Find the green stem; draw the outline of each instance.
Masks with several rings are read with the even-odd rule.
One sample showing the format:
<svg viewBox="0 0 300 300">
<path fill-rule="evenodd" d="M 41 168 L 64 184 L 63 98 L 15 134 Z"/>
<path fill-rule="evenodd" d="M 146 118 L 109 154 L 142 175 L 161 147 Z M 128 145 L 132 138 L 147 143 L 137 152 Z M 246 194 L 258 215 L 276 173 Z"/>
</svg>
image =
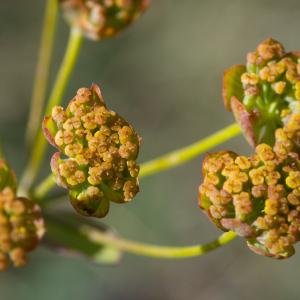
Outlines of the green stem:
<svg viewBox="0 0 300 300">
<path fill-rule="evenodd" d="M 55 186 L 55 178 L 53 174 L 51 174 L 41 182 L 34 190 L 33 195 L 35 199 L 39 201 L 40 200 L 44 198 L 48 192 L 49 191 Z"/>
<path fill-rule="evenodd" d="M 54 38 L 56 29 L 58 8 L 58 0 L 47 0 L 47 4 L 45 14 L 42 36 L 39 50 L 37 67 L 36 68 L 35 77 L 31 102 L 30 113 L 28 123 L 27 125 L 26 138 L 28 144 L 32 143 L 35 135 L 39 126 L 40 121 L 47 88 L 47 84 L 49 76 L 49 69 L 54 43 Z"/>
<path fill-rule="evenodd" d="M 62 98 L 67 85 L 71 74 L 74 68 L 77 61 L 82 43 L 82 35 L 80 30 L 76 28 L 71 29 L 67 48 L 61 66 L 58 73 L 52 93 L 50 97 L 50 100 L 47 106 L 46 115 L 50 114 L 52 110 L 53 106 L 60 104 L 62 102 Z"/>
<path fill-rule="evenodd" d="M 147 176 L 164 170 L 172 168 L 185 162 L 226 141 L 238 135 L 241 131 L 239 125 L 234 123 L 223 129 L 213 134 L 208 137 L 188 146 L 171 152 L 167 154 L 145 163 L 141 165 L 140 176 L 141 177 Z"/>
<path fill-rule="evenodd" d="M 0 146 L 0 159 L 5 159 L 4 151 L 3 150 L 1 144 Z"/>
<path fill-rule="evenodd" d="M 110 236 L 97 230 L 90 226 L 82 226 L 82 233 L 86 235 L 90 240 L 99 244 L 106 244 L 117 248 L 124 251 L 138 255 L 160 258 L 176 259 L 191 257 L 200 256 L 229 243 L 231 241 L 236 237 L 236 233 L 232 232 L 227 232 L 223 234 L 217 239 L 209 243 L 203 245 L 199 245 L 178 247 L 171 247 L 159 246 L 135 242 L 131 241 Z"/>
<path fill-rule="evenodd" d="M 240 133 L 240 129 L 237 124 L 233 124 L 215 133 L 210 136 L 199 141 L 186 147 L 173 151 L 170 153 L 145 163 L 141 164 L 140 178 L 146 176 L 174 167 L 194 158 L 195 157 L 216 146 L 232 138 Z M 43 182 L 38 185 L 34 191 L 34 194 L 37 199 L 43 198 L 47 193 L 55 185 L 55 181 L 54 177 L 51 173 Z"/>
<path fill-rule="evenodd" d="M 47 115 L 51 114 L 53 106 L 60 104 L 67 84 L 78 57 L 79 52 L 82 40 L 82 36 L 79 30 L 74 27 L 71 31 L 66 52 L 59 70 L 46 110 L 45 114 Z M 42 130 L 39 130 L 34 142 L 31 155 L 30 157 L 21 181 L 20 188 L 21 191 L 26 194 L 30 188 L 36 177 L 40 168 L 46 149 L 47 144 L 46 140 L 43 135 Z"/>
</svg>

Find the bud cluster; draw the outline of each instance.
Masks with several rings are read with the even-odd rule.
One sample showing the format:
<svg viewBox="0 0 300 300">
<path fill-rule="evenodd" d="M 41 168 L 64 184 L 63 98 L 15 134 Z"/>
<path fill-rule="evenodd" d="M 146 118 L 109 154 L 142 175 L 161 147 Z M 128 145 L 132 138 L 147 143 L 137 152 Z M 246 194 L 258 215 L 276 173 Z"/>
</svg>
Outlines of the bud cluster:
<svg viewBox="0 0 300 300">
<path fill-rule="evenodd" d="M 66 19 L 71 25 L 78 28 L 90 39 L 96 40 L 113 36 L 124 29 L 130 24 L 147 8 L 149 1 L 147 0 L 60 0 Z"/>
<path fill-rule="evenodd" d="M 285 126 L 276 130 L 274 148 L 266 144 L 257 145 L 255 154 L 250 157 L 240 156 L 233 152 L 227 151 L 209 154 L 203 164 L 203 172 L 204 180 L 199 189 L 199 207 L 204 210 L 212 221 L 220 228 L 225 231 L 231 230 L 245 238 L 250 249 L 259 254 L 276 258 L 285 258 L 291 256 L 294 252 L 294 244 L 300 240 L 300 119 L 300 113 L 294 113 Z"/>
<path fill-rule="evenodd" d="M 259 44 L 255 52 L 248 53 L 246 66 L 234 66 L 227 71 L 224 76 L 224 98 L 226 107 L 234 113 L 235 117 L 243 130 L 249 143 L 254 146 L 260 143 L 266 143 L 272 146 L 275 141 L 274 136 L 275 130 L 283 126 L 287 115 L 292 111 L 299 111 L 300 89 L 300 53 L 296 52 L 286 53 L 283 46 L 277 41 L 273 39 L 268 39 Z"/>
<path fill-rule="evenodd" d="M 26 253 L 35 249 L 37 245 L 44 233 L 44 223 L 39 206 L 33 202 L 25 198 L 16 197 L 16 183 L 14 174 L 3 160 L 0 160 L 0 271 L 6 270 L 9 265 L 9 261 L 11 260 L 15 267 L 22 267 L 26 262 Z"/>
<path fill-rule="evenodd" d="M 136 162 L 139 150 L 140 138 L 132 127 L 120 116 L 106 107 L 98 86 L 94 85 L 90 89 L 86 88 L 79 89 L 76 96 L 70 101 L 66 110 L 59 106 L 53 108 L 51 116 L 44 118 L 44 133 L 51 144 L 58 148 L 60 152 L 55 153 L 51 161 L 51 167 L 59 185 L 69 189 L 71 202 L 75 209 L 82 215 L 98 217 L 103 217 L 108 213 L 110 200 L 117 203 L 129 202 L 139 191 L 138 177 L 139 167 Z M 61 154 L 66 155 L 66 159 L 61 158 Z"/>
</svg>

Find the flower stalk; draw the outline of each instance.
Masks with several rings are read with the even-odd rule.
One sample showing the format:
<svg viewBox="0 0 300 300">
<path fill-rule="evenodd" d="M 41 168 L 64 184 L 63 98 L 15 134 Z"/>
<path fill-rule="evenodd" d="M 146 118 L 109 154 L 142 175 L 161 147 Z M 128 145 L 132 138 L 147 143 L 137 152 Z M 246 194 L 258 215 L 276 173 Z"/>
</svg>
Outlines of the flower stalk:
<svg viewBox="0 0 300 300">
<path fill-rule="evenodd" d="M 241 133 L 239 126 L 236 124 L 231 124 L 225 128 L 195 143 L 180 149 L 178 149 L 148 162 L 142 163 L 140 171 L 139 178 L 152 175 L 159 172 L 175 167 L 184 163 L 200 155 L 206 151 L 211 149 L 216 146 L 236 136 Z M 45 197 L 48 192 L 55 186 L 55 179 L 53 174 L 50 174 L 47 178 L 42 181 L 35 189 L 33 193 L 35 198 L 36 199 L 40 200 Z"/>
<path fill-rule="evenodd" d="M 41 120 L 41 116 L 46 93 L 50 66 L 54 43 L 54 38 L 57 25 L 58 5 L 58 0 L 48 0 L 47 3 L 45 14 L 43 29 L 38 56 L 38 61 L 36 69 L 32 97 L 31 102 L 31 106 L 29 118 L 27 126 L 26 136 L 26 140 L 29 146 L 32 143 L 35 136 Z"/>
<path fill-rule="evenodd" d="M 52 173 L 46 178 L 34 189 L 33 194 L 34 199 L 38 201 L 42 200 L 52 188 L 56 185 L 55 177 Z"/>
<path fill-rule="evenodd" d="M 82 41 L 82 35 L 78 29 L 73 28 L 70 33 L 70 35 L 67 47 L 66 52 L 61 65 L 46 109 L 46 115 L 50 113 L 53 106 L 58 105 L 62 100 L 63 95 L 71 74 L 73 70 L 78 57 Z M 20 184 L 20 190 L 26 194 L 30 188 L 36 177 L 40 168 L 46 149 L 47 143 L 45 139 L 41 130 L 39 130 L 33 144 L 32 152 L 27 165 Z"/>
<path fill-rule="evenodd" d="M 236 136 L 241 132 L 239 126 L 234 123 L 207 137 L 195 143 L 188 146 L 171 152 L 167 154 L 152 160 L 141 165 L 140 177 L 151 175 L 177 166 L 184 163 L 209 150 Z"/>
<path fill-rule="evenodd" d="M 89 237 L 90 240 L 99 244 L 111 245 L 123 251 L 134 254 L 143 256 L 159 258 L 170 259 L 182 259 L 190 257 L 194 257 L 203 255 L 222 246 L 227 244 L 233 240 L 236 236 L 236 233 L 230 231 L 223 234 L 220 237 L 213 241 L 203 245 L 199 245 L 178 247 L 173 247 L 159 246 L 141 243 L 136 242 L 111 236 L 101 232 L 87 225 L 82 227 L 82 233 Z"/>
</svg>

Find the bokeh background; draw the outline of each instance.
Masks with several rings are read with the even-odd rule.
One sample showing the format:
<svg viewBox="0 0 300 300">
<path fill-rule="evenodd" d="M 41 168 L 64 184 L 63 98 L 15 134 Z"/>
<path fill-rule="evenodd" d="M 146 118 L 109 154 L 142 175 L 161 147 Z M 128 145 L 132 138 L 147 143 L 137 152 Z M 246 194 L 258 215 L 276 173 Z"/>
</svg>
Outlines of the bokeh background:
<svg viewBox="0 0 300 300">
<path fill-rule="evenodd" d="M 288 50 L 300 49 L 299 28 L 300 1 L 296 0 L 275 1 L 269 0 L 205 0 L 153 0 L 150 10 L 131 28 L 116 38 L 98 43 L 86 41 L 64 99 L 69 99 L 79 87 L 90 85 L 93 81 L 101 85 L 107 104 L 129 120 L 144 139 L 140 157 L 141 162 L 196 141 L 233 122 L 232 116 L 223 109 L 221 95 L 221 82 L 223 70 L 235 63 L 243 63 L 247 52 L 253 49 L 262 40 L 271 36 L 282 41 Z M 157 260 L 125 254 L 121 263 L 116 266 L 97 266 L 79 258 L 61 257 L 46 249 L 42 248 L 30 255 L 30 263 L 25 269 L 13 270 L 0 275 L 0 300 L 22 300 L 48 299 L 131 300 L 139 299 L 190 300 L 202 299 L 219 300 L 299 299 L 300 253 L 285 261 L 278 261 L 258 256 L 249 251 L 242 240 L 238 239 L 228 245 L 203 257 L 179 261 Z M 166 245 L 182 245 L 206 242 L 220 234 L 197 207 L 197 188 L 201 179 L 200 169 L 202 156 L 180 167 L 141 180 L 141 192 L 133 202 L 127 205 L 113 207 L 105 222 L 116 229 L 122 236 L 135 240 Z M 24 165 L 26 152 L 23 146 L 24 132 L 29 104 L 45 0 L 0 1 L 0 133 L 8 157 L 19 175 Z M 53 79 L 63 53 L 69 29 L 60 16 L 52 74 Z M 250 150 L 241 136 L 222 145 L 217 149 L 233 149 L 238 152 L 248 154 Z M 49 164 L 44 164 L 43 174 L 49 173 Z M 49 149 L 49 155 L 55 150 Z"/>
</svg>

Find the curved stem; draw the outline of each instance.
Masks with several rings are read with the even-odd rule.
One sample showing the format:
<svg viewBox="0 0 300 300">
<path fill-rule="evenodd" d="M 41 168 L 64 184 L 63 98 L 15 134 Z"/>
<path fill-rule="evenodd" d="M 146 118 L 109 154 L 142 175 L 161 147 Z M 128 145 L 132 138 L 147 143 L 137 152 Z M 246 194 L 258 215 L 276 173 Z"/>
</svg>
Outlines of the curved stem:
<svg viewBox="0 0 300 300">
<path fill-rule="evenodd" d="M 141 177 L 147 176 L 164 170 L 172 168 L 185 162 L 226 141 L 236 136 L 241 132 L 239 125 L 235 123 L 195 143 L 188 146 L 171 152 L 167 154 L 152 160 L 141 165 L 140 176 Z"/>
<path fill-rule="evenodd" d="M 232 124 L 227 127 L 195 143 L 188 146 L 171 152 L 158 158 L 145 163 L 141 164 L 141 168 L 139 177 L 141 178 L 168 169 L 172 168 L 194 158 L 195 157 L 216 146 L 236 136 L 240 133 L 240 127 L 236 124 Z M 43 198 L 55 185 L 55 181 L 54 177 L 51 173 L 47 178 L 42 181 L 34 190 L 34 195 L 37 200 Z"/>
<path fill-rule="evenodd" d="M 82 40 L 82 36 L 79 30 L 74 27 L 71 31 L 66 52 L 59 70 L 46 110 L 45 114 L 47 115 L 51 114 L 52 106 L 58 105 L 62 100 L 63 95 L 67 84 L 78 57 L 79 52 Z M 47 144 L 46 140 L 43 135 L 42 130 L 39 130 L 34 142 L 31 155 L 22 178 L 20 186 L 21 191 L 26 194 L 36 177 L 43 159 L 46 149 Z"/>
<path fill-rule="evenodd" d="M 36 68 L 35 77 L 31 102 L 30 113 L 27 126 L 26 135 L 26 140 L 28 144 L 32 143 L 35 135 L 39 126 L 40 121 L 47 88 L 47 84 L 49 76 L 49 68 L 51 60 L 51 56 L 53 51 L 54 42 L 54 38 L 56 29 L 58 8 L 58 0 L 48 0 L 46 8 L 41 41 L 39 50 L 37 67 Z"/>
<path fill-rule="evenodd" d="M 203 245 L 199 245 L 178 247 L 171 247 L 159 246 L 135 242 L 111 236 L 101 232 L 88 225 L 84 225 L 80 231 L 87 236 L 91 241 L 101 244 L 106 244 L 117 248 L 124 251 L 138 255 L 160 258 L 176 259 L 191 257 L 200 256 L 229 243 L 231 241 L 237 236 L 236 233 L 230 231 L 223 234 L 217 239 L 209 243 Z"/>
</svg>

